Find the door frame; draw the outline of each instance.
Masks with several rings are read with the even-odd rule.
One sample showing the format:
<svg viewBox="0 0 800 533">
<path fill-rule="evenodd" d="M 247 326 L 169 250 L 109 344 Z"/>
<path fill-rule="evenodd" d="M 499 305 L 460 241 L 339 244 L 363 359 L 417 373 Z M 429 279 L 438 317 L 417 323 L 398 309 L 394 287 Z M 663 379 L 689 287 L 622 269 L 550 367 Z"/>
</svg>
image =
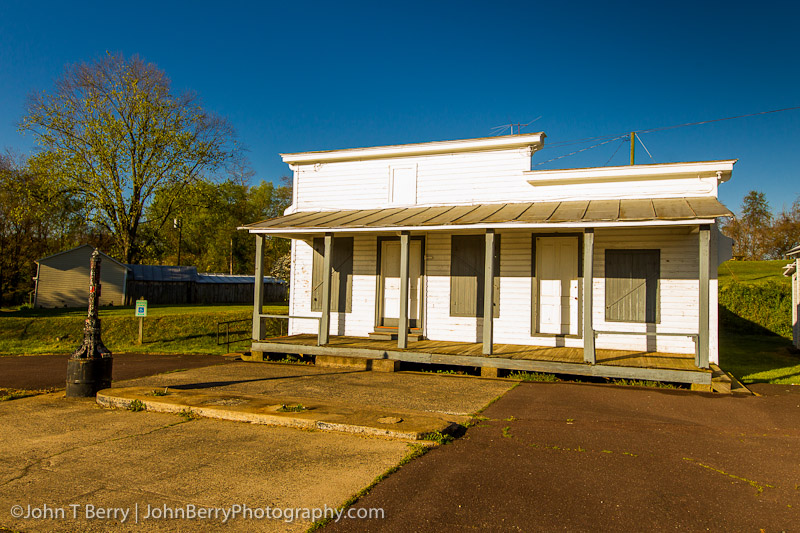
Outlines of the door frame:
<svg viewBox="0 0 800 533">
<path fill-rule="evenodd" d="M 562 233 L 554 232 L 549 232 L 545 233 L 531 233 L 531 310 L 530 314 L 531 324 L 531 337 L 558 337 L 583 338 L 582 327 L 583 318 L 580 312 L 583 300 L 582 285 L 581 281 L 583 277 L 583 260 L 584 252 L 583 248 L 584 232 L 566 232 Z M 537 263 L 536 242 L 536 238 L 548 238 L 551 237 L 577 237 L 577 244 L 578 248 L 577 252 L 578 308 L 578 335 L 566 334 L 561 334 L 543 333 L 539 331 L 539 281 L 536 270 Z"/>
<path fill-rule="evenodd" d="M 389 241 L 400 241 L 400 236 L 377 236 L 376 265 L 375 315 L 374 328 L 382 328 L 393 327 L 397 330 L 397 326 L 386 326 L 382 324 L 383 306 L 383 278 L 381 270 L 382 250 L 383 243 Z M 419 278 L 420 288 L 420 294 L 418 303 L 419 307 L 419 317 L 414 325 L 412 319 L 409 319 L 409 329 L 424 334 L 426 299 L 425 246 L 425 236 L 411 236 L 410 241 L 420 241 L 420 274 Z"/>
</svg>

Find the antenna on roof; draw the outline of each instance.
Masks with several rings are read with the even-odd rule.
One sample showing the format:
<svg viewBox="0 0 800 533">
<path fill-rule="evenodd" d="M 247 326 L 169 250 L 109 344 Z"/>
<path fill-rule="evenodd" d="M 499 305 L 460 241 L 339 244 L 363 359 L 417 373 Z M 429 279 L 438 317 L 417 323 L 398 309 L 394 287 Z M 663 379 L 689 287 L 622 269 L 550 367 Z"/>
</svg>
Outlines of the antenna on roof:
<svg viewBox="0 0 800 533">
<path fill-rule="evenodd" d="M 517 130 L 517 134 L 521 134 L 522 127 L 526 127 L 535 122 L 539 120 L 542 116 L 540 116 L 526 123 L 511 123 L 505 124 L 491 128 L 492 135 L 501 135 L 505 133 L 505 131 L 510 129 L 510 134 L 513 135 L 514 133 L 514 127 L 516 126 Z"/>
</svg>

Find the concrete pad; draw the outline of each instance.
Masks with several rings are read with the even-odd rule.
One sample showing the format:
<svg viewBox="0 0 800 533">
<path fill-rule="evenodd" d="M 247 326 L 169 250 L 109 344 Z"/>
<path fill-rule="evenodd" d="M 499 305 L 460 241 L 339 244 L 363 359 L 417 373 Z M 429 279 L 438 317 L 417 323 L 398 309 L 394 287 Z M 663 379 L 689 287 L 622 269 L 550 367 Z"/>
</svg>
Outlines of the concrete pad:
<svg viewBox="0 0 800 533">
<path fill-rule="evenodd" d="M 265 531 L 303 531 L 312 523 L 310 519 L 287 521 L 238 517 L 222 524 L 222 518 L 201 520 L 145 519 L 146 508 L 230 508 L 235 505 L 257 508 L 335 508 L 403 458 L 409 451 L 408 444 L 396 440 L 203 419 L 187 421 L 177 415 L 104 409 L 91 400 L 64 399 L 63 393 L 56 393 L 0 403 L 0 526 L 27 531 Z M 65 519 L 24 519 L 11 516 L 14 505 L 65 509 Z M 89 506 L 132 510 L 127 522 L 111 519 L 85 519 Z M 139 524 L 133 523 L 133 511 L 138 507 Z M 72 509 L 76 509 L 78 518 L 72 519 Z"/>
<path fill-rule="evenodd" d="M 229 394 L 262 395 L 277 399 L 286 398 L 303 402 L 318 402 L 368 408 L 468 416 L 477 412 L 496 398 L 515 386 L 517 382 L 478 379 L 467 376 L 402 372 L 380 372 L 335 368 L 322 368 L 310 365 L 294 364 L 236 362 L 221 366 L 196 369 L 142 378 L 114 384 L 114 386 L 139 386 L 154 389 L 167 387 L 171 390 L 218 392 Z"/>
<path fill-rule="evenodd" d="M 137 400 L 146 406 L 146 410 L 164 413 L 179 413 L 189 411 L 203 417 L 268 425 L 342 432 L 410 440 L 423 440 L 432 432 L 451 433 L 469 421 L 469 417 L 454 415 L 438 415 L 407 410 L 397 411 L 319 402 L 309 402 L 283 396 L 279 398 L 265 396 L 176 389 L 168 390 L 154 389 L 163 395 L 154 396 L 152 387 L 124 387 L 103 390 L 97 393 L 97 404 L 108 407 L 126 408 Z M 285 410 L 287 406 L 302 406 L 302 411 L 294 412 Z"/>
<path fill-rule="evenodd" d="M 302 531 L 310 525 L 312 518 L 288 521 L 238 517 L 224 524 L 221 517 L 208 520 L 144 519 L 148 507 L 229 509 L 237 505 L 253 509 L 334 509 L 397 463 L 412 449 L 403 441 L 341 433 L 240 423 L 214 419 L 187 420 L 174 414 L 105 409 L 90 399 L 64 399 L 63 392 L 0 403 L 0 526 L 29 531 L 184 531 Z M 149 389 L 168 387 L 207 401 L 222 402 L 217 408 L 236 411 L 223 403 L 234 396 L 262 396 L 311 406 L 335 404 L 369 416 L 414 412 L 435 418 L 465 417 L 477 411 L 516 384 L 507 382 L 432 374 L 367 372 L 298 365 L 238 363 L 170 373 L 113 384 L 111 391 L 133 386 Z M 55 519 L 16 518 L 10 513 L 15 505 L 64 509 L 68 516 Z M 84 514 L 90 506 L 139 512 L 139 523 L 121 522 L 121 517 L 87 520 Z M 398 416 L 381 417 L 386 425 Z M 78 519 L 71 518 L 72 508 L 78 510 Z"/>
</svg>

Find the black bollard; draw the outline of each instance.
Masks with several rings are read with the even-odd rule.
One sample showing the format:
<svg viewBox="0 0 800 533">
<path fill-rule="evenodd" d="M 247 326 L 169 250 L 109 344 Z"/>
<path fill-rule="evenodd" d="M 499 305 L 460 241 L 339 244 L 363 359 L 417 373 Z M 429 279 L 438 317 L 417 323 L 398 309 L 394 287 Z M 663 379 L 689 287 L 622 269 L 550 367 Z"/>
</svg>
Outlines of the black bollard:
<svg viewBox="0 0 800 533">
<path fill-rule="evenodd" d="M 101 338 L 101 324 L 98 315 L 98 310 L 100 291 L 100 261 L 99 252 L 95 249 L 91 256 L 90 269 L 90 282 L 88 316 L 85 322 L 83 343 L 73 354 L 68 362 L 66 386 L 66 397 L 95 397 L 98 391 L 111 386 L 112 366 L 113 360 L 111 352 L 103 345 Z"/>
</svg>

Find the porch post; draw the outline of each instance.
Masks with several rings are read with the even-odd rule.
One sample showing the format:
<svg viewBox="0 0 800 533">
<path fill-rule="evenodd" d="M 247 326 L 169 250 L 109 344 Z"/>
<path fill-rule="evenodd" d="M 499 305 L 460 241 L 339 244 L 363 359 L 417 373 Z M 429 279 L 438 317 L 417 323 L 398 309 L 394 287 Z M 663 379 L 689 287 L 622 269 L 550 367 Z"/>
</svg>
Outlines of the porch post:
<svg viewBox="0 0 800 533">
<path fill-rule="evenodd" d="M 485 261 L 484 298 L 483 321 L 483 355 L 491 355 L 493 352 L 493 325 L 494 303 L 493 299 L 494 293 L 494 281 L 495 229 L 487 229 L 485 236 Z"/>
<path fill-rule="evenodd" d="M 583 241 L 583 303 L 582 308 L 583 330 L 584 352 L 584 363 L 595 364 L 596 362 L 595 338 L 592 319 L 593 297 L 593 263 L 594 241 L 594 228 L 588 228 L 584 230 Z"/>
<path fill-rule="evenodd" d="M 260 316 L 263 309 L 263 248 L 264 236 L 261 234 L 256 234 L 255 262 L 254 291 L 253 319 L 252 326 L 252 340 L 259 341 L 264 338 L 265 331 Z"/>
<path fill-rule="evenodd" d="M 709 368 L 709 281 L 710 225 L 701 225 L 699 229 L 699 330 L 696 363 L 699 368 Z"/>
<path fill-rule="evenodd" d="M 398 326 L 398 348 L 403 349 L 407 348 L 408 338 L 408 310 L 409 288 L 409 250 L 410 232 L 406 231 L 402 231 L 400 235 L 400 304 Z"/>
<path fill-rule="evenodd" d="M 323 277 L 322 290 L 322 314 L 319 325 L 318 345 L 323 345 L 328 344 L 329 340 L 330 320 L 331 294 L 331 266 L 333 243 L 333 233 L 326 233 L 324 237 Z"/>
</svg>

